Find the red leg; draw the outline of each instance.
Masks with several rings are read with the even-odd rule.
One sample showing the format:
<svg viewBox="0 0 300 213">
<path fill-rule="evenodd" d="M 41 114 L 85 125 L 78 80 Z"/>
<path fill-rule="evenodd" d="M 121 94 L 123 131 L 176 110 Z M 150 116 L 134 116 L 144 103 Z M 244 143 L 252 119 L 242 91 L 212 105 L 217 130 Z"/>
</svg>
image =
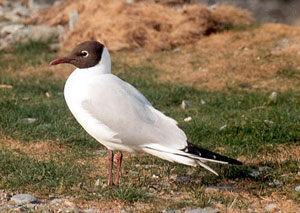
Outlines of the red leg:
<svg viewBox="0 0 300 213">
<path fill-rule="evenodd" d="M 122 152 L 119 152 L 119 155 L 117 157 L 117 170 L 116 174 L 115 183 L 117 185 L 119 185 L 120 174 L 121 170 L 122 158 L 123 157 Z"/>
<path fill-rule="evenodd" d="M 112 178 L 113 174 L 112 171 L 113 167 L 113 163 L 114 155 L 112 151 L 113 150 L 109 150 L 108 158 L 109 162 L 108 167 L 108 171 L 109 175 L 108 180 L 108 186 L 112 186 L 113 184 L 113 179 L 112 181 L 113 176 Z"/>
</svg>

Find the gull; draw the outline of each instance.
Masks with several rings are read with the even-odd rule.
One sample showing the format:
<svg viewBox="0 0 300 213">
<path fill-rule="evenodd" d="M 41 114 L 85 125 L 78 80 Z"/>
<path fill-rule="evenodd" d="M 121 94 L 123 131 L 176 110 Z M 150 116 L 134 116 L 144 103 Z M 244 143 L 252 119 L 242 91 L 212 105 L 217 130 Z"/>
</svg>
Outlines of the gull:
<svg viewBox="0 0 300 213">
<path fill-rule="evenodd" d="M 67 79 L 64 89 L 64 96 L 68 107 L 75 118 L 87 132 L 90 135 L 103 145 L 109 150 L 108 159 L 108 187 L 114 184 L 118 185 L 120 181 L 120 175 L 122 160 L 122 152 L 138 153 L 145 152 L 165 160 L 191 166 L 201 166 L 213 173 L 219 175 L 211 168 L 204 163 L 211 162 L 241 165 L 241 162 L 201 148 L 189 142 L 185 133 L 177 126 L 177 122 L 153 107 L 143 94 L 130 84 L 111 73 L 111 61 L 109 51 L 104 45 L 97 41 L 86 41 L 76 46 L 69 55 L 52 61 L 49 65 L 55 65 L 63 63 L 73 64 L 76 68 Z M 113 151 L 119 151 L 117 158 L 117 167 L 115 181 L 113 183 L 113 172 L 112 174 L 114 154 Z"/>
</svg>

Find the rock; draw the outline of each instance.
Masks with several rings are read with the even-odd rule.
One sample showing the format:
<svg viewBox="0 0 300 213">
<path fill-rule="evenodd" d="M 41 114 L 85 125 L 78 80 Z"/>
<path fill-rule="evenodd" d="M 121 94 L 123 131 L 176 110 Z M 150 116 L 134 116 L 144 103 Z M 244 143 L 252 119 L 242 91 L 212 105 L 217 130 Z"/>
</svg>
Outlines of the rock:
<svg viewBox="0 0 300 213">
<path fill-rule="evenodd" d="M 266 166 L 263 166 L 259 167 L 259 172 L 265 172 L 270 171 L 273 169 L 270 167 Z"/>
<path fill-rule="evenodd" d="M 170 187 L 171 185 L 171 184 L 167 182 L 162 181 L 161 180 L 160 185 L 167 187 Z"/>
<path fill-rule="evenodd" d="M 213 193 L 221 191 L 228 191 L 233 192 L 231 191 L 235 191 L 237 190 L 233 187 L 229 186 L 213 186 L 211 187 L 206 187 L 205 192 L 208 193 Z"/>
<path fill-rule="evenodd" d="M 98 213 L 102 212 L 94 207 L 80 211 L 80 213 Z"/>
<path fill-rule="evenodd" d="M 61 47 L 60 43 L 52 43 L 54 44 L 50 44 L 49 47 L 51 51 L 55 52 L 59 51 Z"/>
<path fill-rule="evenodd" d="M 136 205 L 135 210 L 139 210 L 138 211 L 144 208 L 144 206 L 137 206 Z"/>
<path fill-rule="evenodd" d="M 29 8 L 33 11 L 37 11 L 43 8 L 48 7 L 55 3 L 55 2 L 59 0 L 29 0 L 28 4 Z"/>
<path fill-rule="evenodd" d="M 201 98 L 200 102 L 203 106 L 206 102 L 202 99 Z"/>
<path fill-rule="evenodd" d="M 192 119 L 193 118 L 189 116 L 189 117 L 184 118 L 184 122 L 190 122 Z"/>
<path fill-rule="evenodd" d="M 270 120 L 264 120 L 264 123 L 270 125 L 274 124 L 274 122 Z"/>
<path fill-rule="evenodd" d="M 50 98 L 51 96 L 49 92 L 46 92 L 45 95 L 47 98 Z"/>
<path fill-rule="evenodd" d="M 14 33 L 19 30 L 25 27 L 24 26 L 23 24 L 12 24 L 10 25 L 4 26 L 1 30 L 1 36 L 3 36 L 7 34 L 11 34 Z"/>
<path fill-rule="evenodd" d="M 206 187 L 205 189 L 205 193 L 214 193 L 219 192 L 219 189 L 215 187 Z"/>
<path fill-rule="evenodd" d="M 10 85 L 1 84 L 0 87 L 0 89 L 12 89 L 13 87 L 14 86 Z"/>
<path fill-rule="evenodd" d="M 275 179 L 273 182 L 267 183 L 270 185 L 268 186 L 275 187 L 279 187 L 283 186 L 283 182 L 280 181 Z"/>
<path fill-rule="evenodd" d="M 43 25 L 34 26 L 30 25 L 21 32 L 20 31 L 19 35 L 26 35 L 31 39 L 36 41 L 38 40 L 47 41 L 51 39 L 58 39 L 60 36 L 64 31 L 63 27 L 61 26 L 55 27 L 51 27 Z"/>
<path fill-rule="evenodd" d="M 60 198 L 56 198 L 50 201 L 50 205 L 56 205 L 56 206 L 61 204 L 62 203 L 66 202 L 67 200 L 68 199 Z"/>
<path fill-rule="evenodd" d="M 270 203 L 272 204 L 268 204 L 265 208 L 266 211 L 269 212 L 275 210 L 277 206 L 276 205 L 275 203 Z"/>
<path fill-rule="evenodd" d="M 219 128 L 220 131 L 225 129 L 227 126 L 226 124 L 222 126 Z"/>
<path fill-rule="evenodd" d="M 22 122 L 27 124 L 31 124 L 36 122 L 38 120 L 35 118 L 24 118 L 20 120 Z"/>
<path fill-rule="evenodd" d="M 42 25 L 36 26 L 31 25 L 21 28 L 18 26 L 11 27 L 8 29 L 6 29 L 6 32 L 17 30 L 10 34 L 9 34 L 4 38 L 0 40 L 0 50 L 8 47 L 16 43 L 22 42 L 20 43 L 22 43 L 26 42 L 30 40 L 37 41 L 49 41 L 56 42 L 63 35 L 64 29 L 62 26 L 55 27 L 51 27 Z M 18 30 L 15 29 L 19 28 Z"/>
<path fill-rule="evenodd" d="M 6 11 L 3 15 L 3 18 L 10 22 L 11 23 L 20 23 L 21 21 L 21 17 L 16 14 L 15 14 L 11 11 L 7 12 Z"/>
<path fill-rule="evenodd" d="M 29 194 L 16 194 L 18 195 L 14 195 L 11 199 L 11 201 L 12 201 L 17 204 L 25 204 L 37 202 L 37 199 L 31 195 Z"/>
<path fill-rule="evenodd" d="M 158 175 L 154 174 L 153 173 L 152 178 L 156 178 L 156 179 L 160 178 Z"/>
<path fill-rule="evenodd" d="M 170 174 L 170 179 L 174 181 L 177 179 L 178 175 L 176 174 L 172 174 L 171 176 Z"/>
<path fill-rule="evenodd" d="M 175 213 L 177 211 L 170 209 L 166 209 L 161 212 L 163 213 Z"/>
<path fill-rule="evenodd" d="M 176 179 L 176 181 L 181 182 L 188 182 L 192 179 L 188 176 L 178 176 Z"/>
<path fill-rule="evenodd" d="M 100 179 L 98 179 L 94 182 L 96 183 L 94 184 L 96 187 L 100 185 L 101 182 Z"/>
<path fill-rule="evenodd" d="M 192 106 L 192 102 L 187 100 L 183 100 L 181 104 L 181 108 L 184 109 L 185 109 Z"/>
<path fill-rule="evenodd" d="M 250 172 L 249 175 L 252 177 L 257 178 L 260 174 L 260 172 L 258 171 L 252 171 L 254 172 Z"/>
<path fill-rule="evenodd" d="M 69 30 L 72 31 L 73 31 L 74 28 L 77 22 L 79 17 L 78 16 L 78 11 L 76 10 L 74 11 L 69 14 Z"/>
<path fill-rule="evenodd" d="M 295 187 L 295 191 L 299 192 L 300 190 L 300 185 L 299 185 Z"/>
<path fill-rule="evenodd" d="M 107 150 L 97 150 L 92 153 L 95 155 L 103 156 L 107 154 Z"/>
<path fill-rule="evenodd" d="M 277 101 L 278 93 L 276 92 L 272 92 L 269 97 L 269 100 L 272 102 L 276 102 Z"/>
<path fill-rule="evenodd" d="M 173 49 L 173 52 L 181 52 L 181 49 L 180 48 L 177 48 Z"/>
<path fill-rule="evenodd" d="M 293 43 L 291 39 L 287 38 L 283 38 L 277 41 L 277 45 L 276 49 L 284 49 L 292 45 L 292 43 Z"/>
<path fill-rule="evenodd" d="M 205 207 L 207 208 L 200 208 L 188 210 L 185 211 L 185 213 L 216 213 L 220 212 L 216 209 L 209 207 Z"/>
</svg>

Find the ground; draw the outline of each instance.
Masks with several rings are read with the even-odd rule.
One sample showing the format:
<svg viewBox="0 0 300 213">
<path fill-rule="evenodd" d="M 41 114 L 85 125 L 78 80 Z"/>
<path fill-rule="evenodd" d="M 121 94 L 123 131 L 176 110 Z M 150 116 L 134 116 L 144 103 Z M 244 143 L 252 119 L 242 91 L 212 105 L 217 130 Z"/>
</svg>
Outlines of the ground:
<svg viewBox="0 0 300 213">
<path fill-rule="evenodd" d="M 120 187 L 106 187 L 107 169 L 107 153 L 99 150 L 106 149 L 84 132 L 69 112 L 63 98 L 63 84 L 73 67 L 66 65 L 48 67 L 48 62 L 58 56 L 51 52 L 45 43 L 33 42 L 17 45 L 12 49 L 0 52 L 0 148 L 0 188 L 9 193 L 29 193 L 41 200 L 49 200 L 55 198 L 67 198 L 81 209 L 93 207 L 115 211 L 125 209 L 140 212 L 162 211 L 166 209 L 181 210 L 192 208 L 211 206 L 225 212 L 265 211 L 268 204 L 275 204 L 274 212 L 296 212 L 299 208 L 299 193 L 295 189 L 300 179 L 299 169 L 300 161 L 300 91 L 299 28 L 280 25 L 255 25 L 244 28 L 240 28 L 208 36 L 191 45 L 181 46 L 175 49 L 155 52 L 125 50 L 112 53 L 112 68 L 114 73 L 135 86 L 152 102 L 155 107 L 177 120 L 191 142 L 203 147 L 244 162 L 244 166 L 233 166 L 210 164 L 220 175 L 216 176 L 200 168 L 193 168 L 167 162 L 145 154 L 137 155 L 125 154 Z M 182 100 L 192 101 L 192 106 L 186 109 L 179 108 Z M 189 123 L 182 120 L 189 116 L 193 117 Z"/>
</svg>

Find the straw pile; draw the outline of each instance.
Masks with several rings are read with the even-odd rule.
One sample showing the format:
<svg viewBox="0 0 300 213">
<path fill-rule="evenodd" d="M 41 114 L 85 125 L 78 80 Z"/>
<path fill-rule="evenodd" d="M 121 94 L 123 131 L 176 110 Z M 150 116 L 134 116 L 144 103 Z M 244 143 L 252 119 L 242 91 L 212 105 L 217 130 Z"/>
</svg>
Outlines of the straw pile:
<svg viewBox="0 0 300 213">
<path fill-rule="evenodd" d="M 138 2 L 129 4 L 124 1 L 116 0 L 105 0 L 101 1 L 87 0 L 65 0 L 41 11 L 30 19 L 29 23 L 40 24 L 44 24 L 52 26 L 59 25 L 67 26 L 69 21 L 69 14 L 77 9 L 79 15 L 79 19 L 73 31 L 68 31 L 63 41 L 64 48 L 72 48 L 74 44 L 79 43 L 85 40 L 98 40 L 102 42 L 111 50 L 143 48 L 145 50 L 153 51 L 171 49 L 181 45 L 194 43 L 203 37 L 213 33 L 223 31 L 227 29 L 251 24 L 252 19 L 246 11 L 229 6 L 221 6 L 214 8 L 207 8 L 206 6 L 198 4 L 191 4 L 178 8 L 170 7 L 165 5 L 148 2 Z"/>
</svg>

